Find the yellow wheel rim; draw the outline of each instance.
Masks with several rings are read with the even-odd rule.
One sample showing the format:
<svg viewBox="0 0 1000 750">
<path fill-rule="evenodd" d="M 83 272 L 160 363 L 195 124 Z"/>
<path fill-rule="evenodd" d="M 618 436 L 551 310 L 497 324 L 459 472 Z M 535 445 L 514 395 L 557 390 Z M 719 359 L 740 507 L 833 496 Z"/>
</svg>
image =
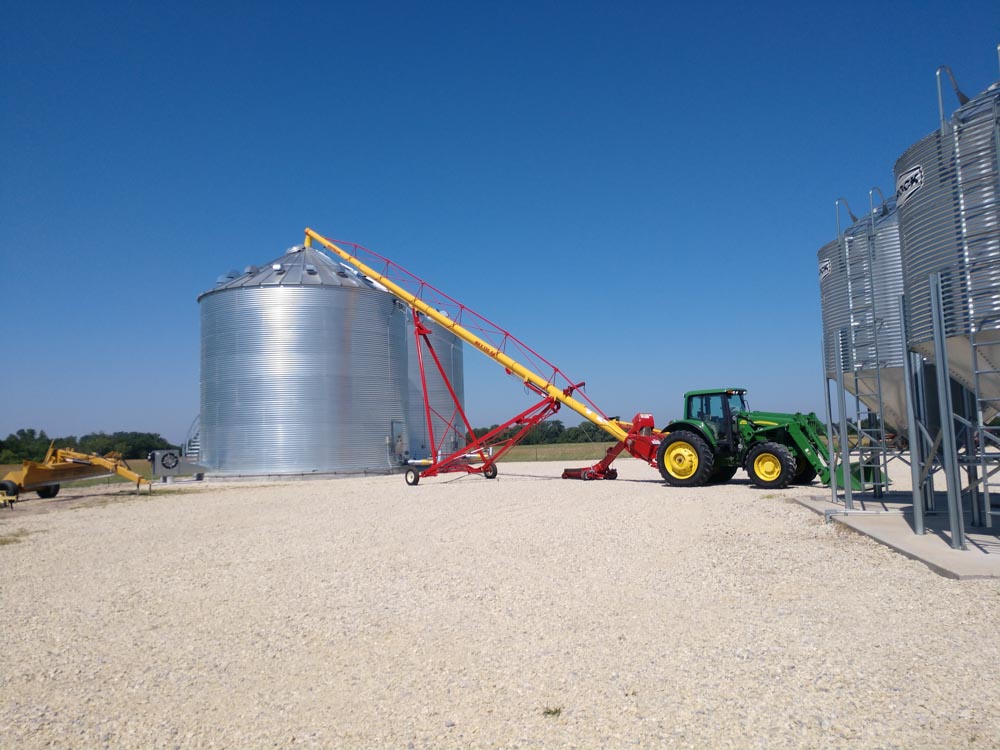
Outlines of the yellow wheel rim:
<svg viewBox="0 0 1000 750">
<path fill-rule="evenodd" d="M 678 441 L 667 447 L 664 454 L 665 469 L 672 476 L 678 479 L 687 479 L 694 475 L 698 469 L 699 461 L 698 453 L 691 444 L 683 441 Z"/>
<path fill-rule="evenodd" d="M 777 480 L 781 476 L 782 465 L 779 457 L 773 454 L 764 452 L 755 458 L 753 464 L 755 474 L 761 479 L 769 482 Z"/>
</svg>

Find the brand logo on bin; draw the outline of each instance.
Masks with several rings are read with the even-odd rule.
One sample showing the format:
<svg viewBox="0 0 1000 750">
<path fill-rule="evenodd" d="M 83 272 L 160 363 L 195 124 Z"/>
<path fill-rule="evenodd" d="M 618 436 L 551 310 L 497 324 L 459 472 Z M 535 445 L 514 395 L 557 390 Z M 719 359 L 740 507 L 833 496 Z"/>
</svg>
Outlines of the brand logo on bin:
<svg viewBox="0 0 1000 750">
<path fill-rule="evenodd" d="M 819 278 L 821 282 L 823 280 L 832 273 L 832 263 L 831 259 L 823 259 L 819 264 Z"/>
<path fill-rule="evenodd" d="M 924 175 L 921 165 L 917 166 L 901 174 L 896 181 L 896 197 L 897 207 L 902 207 L 904 204 L 923 184 Z"/>
</svg>

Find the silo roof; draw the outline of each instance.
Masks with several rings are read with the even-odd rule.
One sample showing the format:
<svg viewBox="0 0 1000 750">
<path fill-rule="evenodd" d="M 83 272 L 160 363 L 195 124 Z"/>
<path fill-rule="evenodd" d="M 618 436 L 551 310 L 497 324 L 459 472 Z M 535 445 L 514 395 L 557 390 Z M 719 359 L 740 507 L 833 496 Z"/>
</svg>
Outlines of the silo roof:
<svg viewBox="0 0 1000 750">
<path fill-rule="evenodd" d="M 355 269 L 334 259 L 316 248 L 301 246 L 290 247 L 284 254 L 265 264 L 247 266 L 242 274 L 232 271 L 219 277 L 215 286 L 198 297 L 199 300 L 206 295 L 219 291 L 240 288 L 287 286 L 321 286 L 381 288 L 377 283 L 358 273 Z"/>
</svg>

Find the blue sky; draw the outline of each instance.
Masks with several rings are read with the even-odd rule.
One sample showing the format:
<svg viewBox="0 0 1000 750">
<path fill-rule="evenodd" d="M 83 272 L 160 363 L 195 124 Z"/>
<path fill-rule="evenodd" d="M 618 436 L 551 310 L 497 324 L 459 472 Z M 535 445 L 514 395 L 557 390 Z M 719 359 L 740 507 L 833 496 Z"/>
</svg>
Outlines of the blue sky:
<svg viewBox="0 0 1000 750">
<path fill-rule="evenodd" d="M 0 371 L 0 434 L 31 426 L 55 435 L 121 430 L 153 431 L 178 441 L 199 409 L 199 295 L 224 271 L 269 260 L 300 240 L 304 226 L 376 249 L 507 328 L 566 370 L 608 414 L 653 411 L 659 423 L 678 415 L 683 390 L 720 385 L 747 385 L 754 407 L 790 411 L 823 408 L 816 250 L 835 235 L 833 201 L 843 195 L 859 214 L 873 185 L 890 192 L 895 158 L 938 124 L 934 69 L 948 63 L 969 96 L 997 80 L 1000 5 L 995 0 L 941 3 L 418 3 L 25 3 L 0 3 L 4 83 L 0 98 L 0 264 L 6 356 Z M 522 390 L 486 359 L 467 351 L 467 406 L 475 425 L 501 421 L 528 405 Z"/>
</svg>

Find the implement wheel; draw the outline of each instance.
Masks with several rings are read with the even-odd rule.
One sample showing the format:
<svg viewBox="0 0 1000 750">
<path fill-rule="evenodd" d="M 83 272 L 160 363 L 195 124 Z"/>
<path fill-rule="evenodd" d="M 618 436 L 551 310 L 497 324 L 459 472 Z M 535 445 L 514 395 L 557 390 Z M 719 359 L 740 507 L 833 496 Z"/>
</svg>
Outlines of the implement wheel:
<svg viewBox="0 0 1000 750">
<path fill-rule="evenodd" d="M 419 483 L 420 477 L 420 473 L 416 469 L 411 467 L 406 470 L 405 475 L 404 474 L 407 485 L 415 486 Z"/>
<path fill-rule="evenodd" d="M 485 468 L 483 472 L 483 476 L 487 479 L 495 479 L 498 474 L 498 470 L 496 464 L 492 464 Z"/>
<path fill-rule="evenodd" d="M 60 489 L 60 485 L 56 484 L 38 488 L 36 492 L 39 498 L 46 499 L 54 498 L 58 493 Z"/>
<path fill-rule="evenodd" d="M 686 487 L 696 487 L 706 484 L 713 472 L 714 456 L 707 443 L 696 433 L 684 430 L 677 430 L 666 435 L 660 445 L 657 454 L 657 466 L 663 479 L 671 486 Z"/>
<path fill-rule="evenodd" d="M 12 481 L 3 479 L 0 483 L 0 507 L 8 504 L 12 509 L 14 502 L 18 499 L 19 490 L 18 486 Z"/>
<path fill-rule="evenodd" d="M 751 482 L 755 486 L 766 489 L 786 488 L 796 472 L 796 461 L 787 447 L 779 443 L 771 442 L 765 442 L 752 447 L 747 456 L 745 467 Z"/>
</svg>

